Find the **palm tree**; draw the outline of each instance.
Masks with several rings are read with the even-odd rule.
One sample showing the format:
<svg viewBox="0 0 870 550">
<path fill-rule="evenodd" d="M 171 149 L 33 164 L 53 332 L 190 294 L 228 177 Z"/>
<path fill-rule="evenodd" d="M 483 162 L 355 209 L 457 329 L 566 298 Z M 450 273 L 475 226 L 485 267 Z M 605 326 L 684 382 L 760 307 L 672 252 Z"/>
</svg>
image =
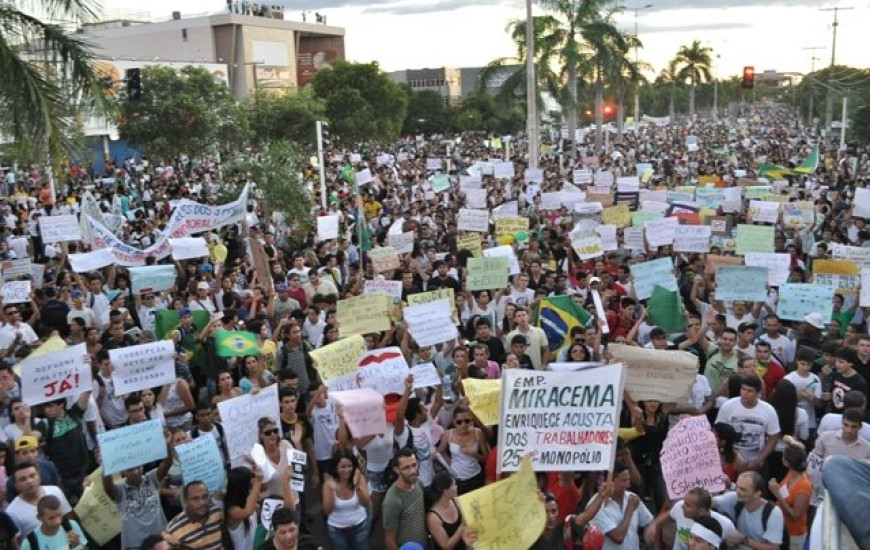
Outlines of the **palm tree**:
<svg viewBox="0 0 870 550">
<path fill-rule="evenodd" d="M 97 7 L 93 0 L 34 0 L 30 2 L 12 2 L 0 0 L 0 80 L 0 111 L 6 113 L 2 130 L 43 158 L 56 159 L 73 149 L 71 137 L 75 129 L 75 112 L 70 108 L 92 101 L 98 108 L 105 108 L 104 86 L 93 64 L 94 58 L 86 42 L 66 33 L 61 27 L 51 21 L 71 21 L 78 23 L 96 19 Z M 33 13 L 20 9 L 21 4 L 32 6 Z"/>
<path fill-rule="evenodd" d="M 669 116 L 671 121 L 673 122 L 675 115 L 675 94 L 678 83 L 678 73 L 677 66 L 678 62 L 676 58 L 674 58 L 669 61 L 667 68 L 663 69 L 656 80 L 657 84 L 667 85 L 669 89 Z"/>
<path fill-rule="evenodd" d="M 641 71 L 650 69 L 649 63 L 640 61 L 634 62 L 628 54 L 630 49 L 643 47 L 640 41 L 633 35 L 622 33 L 622 40 L 616 42 L 613 46 L 614 50 L 609 60 L 611 64 L 606 69 L 607 78 L 614 94 L 617 99 L 617 116 L 618 136 L 621 141 L 624 127 L 625 96 L 633 88 L 646 80 Z M 622 47 L 628 48 L 624 50 L 617 49 Z"/>
<path fill-rule="evenodd" d="M 690 104 L 689 111 L 690 119 L 694 120 L 695 104 L 695 89 L 698 82 L 707 82 L 711 80 L 712 55 L 712 48 L 702 46 L 700 40 L 696 40 L 689 46 L 682 45 L 676 55 L 675 60 L 679 68 L 678 77 L 679 82 L 689 80 L 691 87 Z"/>
</svg>

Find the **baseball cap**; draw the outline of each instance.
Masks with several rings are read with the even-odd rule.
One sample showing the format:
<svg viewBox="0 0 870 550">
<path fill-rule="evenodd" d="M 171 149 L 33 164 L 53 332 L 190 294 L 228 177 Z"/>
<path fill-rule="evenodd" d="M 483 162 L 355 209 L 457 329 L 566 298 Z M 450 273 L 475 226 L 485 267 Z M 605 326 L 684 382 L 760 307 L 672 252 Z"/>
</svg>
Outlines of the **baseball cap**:
<svg viewBox="0 0 870 550">
<path fill-rule="evenodd" d="M 280 284 L 276 285 L 276 291 L 279 292 L 284 292 L 288 291 L 288 286 L 285 284 Z"/>
<path fill-rule="evenodd" d="M 108 294 L 108 298 L 109 302 L 111 302 L 118 298 L 122 293 L 120 290 L 111 290 Z"/>
<path fill-rule="evenodd" d="M 79 290 L 72 290 L 70 293 L 70 297 L 73 298 L 78 298 L 83 296 L 83 293 Z"/>
<path fill-rule="evenodd" d="M 189 308 L 183 307 L 185 308 L 181 308 L 178 312 L 179 314 L 179 318 L 182 318 L 191 314 L 191 310 Z"/>
<path fill-rule="evenodd" d="M 210 288 L 209 283 L 205 281 L 202 281 L 197 284 L 197 290 L 209 290 Z"/>
<path fill-rule="evenodd" d="M 27 450 L 35 450 L 39 448 L 38 442 L 36 438 L 32 436 L 22 436 L 15 440 L 15 444 L 14 448 L 15 452 Z"/>
</svg>

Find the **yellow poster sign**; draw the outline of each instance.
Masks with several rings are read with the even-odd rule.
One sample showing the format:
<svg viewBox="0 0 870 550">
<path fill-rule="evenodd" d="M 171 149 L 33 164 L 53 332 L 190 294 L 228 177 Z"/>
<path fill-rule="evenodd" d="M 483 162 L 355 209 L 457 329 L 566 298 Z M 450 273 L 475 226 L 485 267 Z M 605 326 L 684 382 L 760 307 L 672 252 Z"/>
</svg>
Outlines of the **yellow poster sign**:
<svg viewBox="0 0 870 550">
<path fill-rule="evenodd" d="M 522 217 L 498 218 L 495 223 L 495 229 L 496 237 L 499 238 L 509 236 L 515 237 L 519 233 L 528 233 L 529 225 L 529 219 Z"/>
<path fill-rule="evenodd" d="M 104 545 L 121 532 L 121 523 L 115 503 L 104 491 L 102 483 L 102 467 L 91 474 L 92 481 L 85 490 L 74 510 L 79 521 L 90 537 L 99 545 Z"/>
<path fill-rule="evenodd" d="M 477 533 L 477 539 L 474 545 L 475 550 L 525 550 L 531 547 L 540 536 L 546 525 L 547 518 L 544 503 L 537 497 L 538 488 L 530 459 L 526 458 L 522 461 L 519 472 L 511 477 L 458 497 L 457 500 L 467 527 Z"/>
<path fill-rule="evenodd" d="M 482 379 L 464 378 L 462 382 L 465 395 L 468 399 L 471 410 L 483 424 L 489 426 L 499 424 L 501 387 L 502 383 L 501 379 Z"/>
<path fill-rule="evenodd" d="M 391 324 L 390 317 L 391 298 L 387 295 L 381 294 L 368 294 L 337 301 L 337 318 L 341 335 L 346 336 L 357 334 L 364 334 L 389 330 Z"/>
<path fill-rule="evenodd" d="M 465 233 L 467 234 L 457 236 L 457 251 L 462 250 L 468 250 L 474 257 L 482 257 L 483 255 L 481 241 L 481 237 L 479 233 Z"/>
<path fill-rule="evenodd" d="M 317 369 L 324 381 L 345 375 L 355 373 L 358 369 L 359 360 L 366 351 L 365 339 L 361 335 L 357 334 L 347 338 L 343 338 L 335 342 L 311 351 L 310 355 L 316 364 Z"/>
<path fill-rule="evenodd" d="M 451 306 L 451 316 L 454 324 L 459 325 L 459 318 L 455 303 L 455 296 L 452 288 L 446 288 L 438 290 L 414 294 L 407 296 L 407 305 L 416 305 L 423 304 L 442 299 L 448 299 Z"/>
<path fill-rule="evenodd" d="M 713 187 L 721 178 L 716 175 L 699 175 L 698 178 L 698 187 L 704 187 L 708 186 Z"/>
<path fill-rule="evenodd" d="M 851 295 L 857 294 L 859 289 L 860 275 L 860 267 L 856 263 L 849 261 L 816 259 L 818 260 L 813 261 L 812 267 L 813 283 L 818 285 L 831 286 L 835 287 L 837 293 Z"/>
<path fill-rule="evenodd" d="M 602 220 L 605 225 L 614 225 L 618 227 L 625 227 L 631 225 L 631 213 L 627 204 L 619 204 L 619 205 L 608 207 L 603 210 L 603 216 Z"/>
</svg>

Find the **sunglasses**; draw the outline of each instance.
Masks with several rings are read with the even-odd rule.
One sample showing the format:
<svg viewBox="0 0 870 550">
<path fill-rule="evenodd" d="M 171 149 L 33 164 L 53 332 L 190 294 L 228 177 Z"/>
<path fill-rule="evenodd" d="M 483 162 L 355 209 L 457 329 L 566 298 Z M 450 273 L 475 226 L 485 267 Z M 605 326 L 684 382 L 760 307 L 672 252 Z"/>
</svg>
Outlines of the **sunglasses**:
<svg viewBox="0 0 870 550">
<path fill-rule="evenodd" d="M 453 422 L 457 425 L 461 425 L 473 423 L 472 422 L 470 419 L 458 419 Z"/>
<path fill-rule="evenodd" d="M 278 434 L 278 430 L 277 428 L 273 428 L 265 431 L 263 433 L 264 436 L 269 436 L 276 435 Z"/>
</svg>

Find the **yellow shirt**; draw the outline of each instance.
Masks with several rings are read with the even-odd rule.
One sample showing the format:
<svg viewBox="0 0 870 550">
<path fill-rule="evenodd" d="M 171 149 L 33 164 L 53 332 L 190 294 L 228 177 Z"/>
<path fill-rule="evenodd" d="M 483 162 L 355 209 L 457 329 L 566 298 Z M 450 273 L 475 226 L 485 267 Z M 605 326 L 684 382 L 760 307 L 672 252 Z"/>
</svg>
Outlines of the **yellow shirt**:
<svg viewBox="0 0 870 550">
<path fill-rule="evenodd" d="M 260 347 L 260 352 L 267 370 L 274 373 L 277 367 L 277 346 L 275 342 L 270 339 L 265 341 Z"/>
</svg>

